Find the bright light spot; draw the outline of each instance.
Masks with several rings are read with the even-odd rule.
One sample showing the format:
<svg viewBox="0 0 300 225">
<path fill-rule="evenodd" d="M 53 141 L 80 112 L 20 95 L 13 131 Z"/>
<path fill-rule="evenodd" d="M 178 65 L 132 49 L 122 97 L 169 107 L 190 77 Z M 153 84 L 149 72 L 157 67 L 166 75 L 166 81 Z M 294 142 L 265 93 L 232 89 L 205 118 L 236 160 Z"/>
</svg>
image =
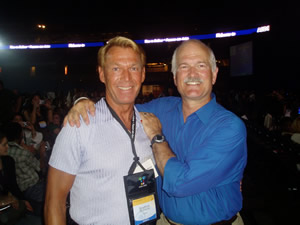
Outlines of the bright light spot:
<svg viewBox="0 0 300 225">
<path fill-rule="evenodd" d="M 70 48 L 76 48 L 85 47 L 85 44 L 83 43 L 69 43 L 68 46 Z"/>
<path fill-rule="evenodd" d="M 9 45 L 9 49 L 42 49 L 51 48 L 51 45 Z"/>
<path fill-rule="evenodd" d="M 65 70 L 64 74 L 67 75 L 68 73 L 68 66 L 67 64 L 64 68 L 64 72 Z"/>
<path fill-rule="evenodd" d="M 216 38 L 218 38 L 231 37 L 236 36 L 236 32 L 228 32 L 226 33 L 216 33 Z"/>
<path fill-rule="evenodd" d="M 189 37 L 176 37 L 174 38 L 167 38 L 159 39 L 161 38 L 153 39 L 145 39 L 144 42 L 145 44 L 154 43 L 172 42 L 183 41 L 189 40 Z"/>
<path fill-rule="evenodd" d="M 36 67 L 34 66 L 33 65 L 30 69 L 30 74 L 31 76 L 35 76 L 36 72 Z"/>
<path fill-rule="evenodd" d="M 270 25 L 265 25 L 267 26 L 262 26 L 257 28 L 257 33 L 267 32 L 270 31 Z"/>
<path fill-rule="evenodd" d="M 40 29 L 45 29 L 47 27 L 43 24 L 39 24 L 36 26 Z"/>
</svg>

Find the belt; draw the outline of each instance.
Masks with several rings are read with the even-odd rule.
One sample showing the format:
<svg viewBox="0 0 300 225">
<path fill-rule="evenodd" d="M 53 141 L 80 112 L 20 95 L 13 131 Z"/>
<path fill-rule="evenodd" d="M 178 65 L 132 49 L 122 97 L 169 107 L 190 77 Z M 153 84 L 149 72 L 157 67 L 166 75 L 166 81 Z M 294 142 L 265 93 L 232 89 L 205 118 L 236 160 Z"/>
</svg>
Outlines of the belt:
<svg viewBox="0 0 300 225">
<path fill-rule="evenodd" d="M 230 225 L 237 219 L 237 215 L 234 216 L 230 219 L 228 220 L 224 220 L 210 225 Z"/>
<path fill-rule="evenodd" d="M 227 220 L 223 220 L 219 222 L 212 224 L 210 225 L 230 225 L 237 219 L 237 215 L 233 216 L 231 219 Z M 166 217 L 165 217 L 167 221 L 168 221 L 170 225 L 179 225 L 177 224 L 176 224 L 171 221 Z"/>
</svg>

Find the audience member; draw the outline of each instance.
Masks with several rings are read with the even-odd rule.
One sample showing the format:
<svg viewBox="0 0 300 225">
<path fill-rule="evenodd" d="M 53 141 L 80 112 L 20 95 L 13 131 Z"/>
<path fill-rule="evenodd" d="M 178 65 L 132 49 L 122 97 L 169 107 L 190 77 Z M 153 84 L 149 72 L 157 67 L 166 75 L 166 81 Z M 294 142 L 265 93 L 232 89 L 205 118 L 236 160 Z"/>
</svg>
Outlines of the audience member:
<svg viewBox="0 0 300 225">
<path fill-rule="evenodd" d="M 0 133 L 0 210 L 1 208 L 0 217 L 0 224 L 10 225 L 14 225 L 18 221 L 20 221 L 20 218 L 24 216 L 26 212 L 26 208 L 32 210 L 29 202 L 23 200 L 24 197 L 17 184 L 16 178 L 15 167 L 15 162 L 13 158 L 8 155 L 8 141 L 5 134 L 1 128 Z M 7 207 L 7 209 L 3 209 Z"/>
<path fill-rule="evenodd" d="M 43 134 L 40 132 L 36 131 L 34 127 L 29 121 L 27 122 L 24 121 L 23 118 L 22 114 L 15 114 L 12 121 L 13 122 L 19 123 L 23 129 L 23 133 L 24 137 L 20 145 L 24 148 L 28 150 L 34 154 L 34 155 L 39 154 L 41 146 L 42 145 L 44 145 L 43 140 Z"/>
<path fill-rule="evenodd" d="M 5 127 L 9 146 L 8 150 L 8 154 L 15 160 L 16 172 L 17 183 L 24 196 L 25 199 L 29 201 L 33 208 L 35 214 L 42 215 L 43 204 L 44 200 L 45 188 L 45 183 L 40 179 L 39 175 L 39 171 L 44 168 L 45 162 L 43 161 L 45 158 L 45 152 L 40 152 L 40 160 L 37 160 L 32 153 L 25 149 L 20 145 L 23 137 L 22 127 L 19 123 L 11 122 Z"/>
<path fill-rule="evenodd" d="M 50 122 L 47 128 L 48 130 L 48 136 L 47 141 L 49 141 L 51 147 L 53 146 L 57 136 L 61 130 L 62 126 L 62 121 L 60 113 L 56 112 L 53 113 L 53 118 L 52 122 Z"/>
<path fill-rule="evenodd" d="M 291 129 L 293 133 L 291 137 L 291 140 L 296 143 L 299 144 L 300 144 L 300 116 L 299 116 L 292 122 L 291 127 Z"/>
<path fill-rule="evenodd" d="M 47 127 L 47 123 L 52 120 L 52 112 L 51 103 L 47 100 L 41 100 L 41 98 L 39 94 L 33 94 L 26 106 L 24 108 L 23 114 L 26 121 L 28 121 L 32 124 L 33 124 L 36 130 L 42 130 Z"/>
</svg>

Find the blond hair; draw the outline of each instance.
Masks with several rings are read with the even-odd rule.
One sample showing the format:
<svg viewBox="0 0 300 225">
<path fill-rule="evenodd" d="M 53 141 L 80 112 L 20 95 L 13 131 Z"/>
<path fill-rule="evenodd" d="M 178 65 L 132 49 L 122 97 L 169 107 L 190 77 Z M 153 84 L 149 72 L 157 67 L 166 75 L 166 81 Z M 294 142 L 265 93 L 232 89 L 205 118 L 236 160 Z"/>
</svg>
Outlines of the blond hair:
<svg viewBox="0 0 300 225">
<path fill-rule="evenodd" d="M 110 48 L 114 47 L 115 46 L 125 48 L 130 48 L 132 49 L 139 55 L 143 66 L 145 66 L 146 62 L 146 56 L 144 50 L 136 43 L 132 40 L 128 38 L 120 36 L 118 36 L 109 40 L 106 45 L 105 45 L 99 49 L 98 54 L 98 64 L 100 67 L 104 67 L 105 66 L 105 62 L 106 56 Z"/>
</svg>

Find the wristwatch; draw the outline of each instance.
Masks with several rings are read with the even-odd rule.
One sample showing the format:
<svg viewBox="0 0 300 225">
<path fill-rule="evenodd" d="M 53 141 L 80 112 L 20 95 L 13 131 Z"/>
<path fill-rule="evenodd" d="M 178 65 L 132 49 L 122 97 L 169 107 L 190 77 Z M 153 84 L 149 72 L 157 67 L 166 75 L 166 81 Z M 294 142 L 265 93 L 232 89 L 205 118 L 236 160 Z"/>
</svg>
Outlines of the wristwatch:
<svg viewBox="0 0 300 225">
<path fill-rule="evenodd" d="M 151 146 L 155 143 L 161 143 L 166 141 L 165 138 L 165 136 L 161 134 L 158 134 L 154 136 L 151 142 L 150 148 L 151 147 L 153 147 Z"/>
</svg>

